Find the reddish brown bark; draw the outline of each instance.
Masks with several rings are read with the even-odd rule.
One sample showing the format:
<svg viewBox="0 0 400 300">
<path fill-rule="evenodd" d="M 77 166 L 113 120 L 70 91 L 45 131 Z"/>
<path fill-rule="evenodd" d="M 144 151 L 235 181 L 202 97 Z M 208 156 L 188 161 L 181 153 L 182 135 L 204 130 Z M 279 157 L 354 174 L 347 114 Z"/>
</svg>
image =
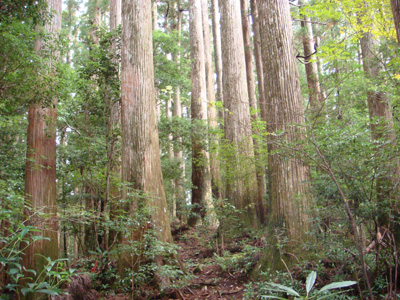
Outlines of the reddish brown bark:
<svg viewBox="0 0 400 300">
<path fill-rule="evenodd" d="M 294 153 L 282 153 L 284 148 L 279 145 L 300 141 L 303 137 L 303 131 L 301 126 L 304 122 L 304 114 L 302 104 L 302 98 L 293 44 L 293 33 L 289 6 L 289 2 L 278 0 L 258 2 L 264 67 L 264 90 L 267 103 L 267 132 L 280 134 L 280 138 L 269 135 L 268 144 L 269 149 L 268 164 L 269 171 L 270 221 L 274 226 L 284 227 L 292 241 L 304 237 L 309 228 L 309 218 L 308 213 L 309 205 L 306 182 L 310 179 L 309 168 L 296 158 Z"/>
<path fill-rule="evenodd" d="M 115 220 L 116 211 L 118 207 L 117 202 L 120 197 L 119 188 L 117 184 L 121 177 L 121 167 L 120 169 L 121 158 L 117 150 L 117 144 L 121 137 L 116 133 L 120 130 L 121 124 L 121 108 L 119 99 L 114 99 L 113 95 L 108 94 L 107 96 L 109 109 L 109 113 L 107 125 L 107 167 L 106 181 L 107 188 L 103 214 L 105 217 L 107 206 L 107 202 L 110 202 L 110 219 Z M 121 0 L 110 0 L 110 31 L 116 30 L 121 23 Z M 111 228 L 107 239 L 104 243 L 105 247 L 112 245 L 117 241 L 116 231 Z M 112 50 L 115 54 L 117 50 L 117 45 L 115 41 L 112 45 Z M 118 63 L 117 59 L 114 59 L 114 63 Z M 120 65 L 118 65 L 118 70 L 120 70 Z"/>
<path fill-rule="evenodd" d="M 254 225 L 256 223 L 255 204 L 258 192 L 254 159 L 254 152 L 252 136 L 250 110 L 249 106 L 248 91 L 246 81 L 246 67 L 243 40 L 240 6 L 240 1 L 220 0 L 221 20 L 222 53 L 223 71 L 223 91 L 225 115 L 225 136 L 226 142 L 229 147 L 226 169 L 227 173 L 226 195 L 235 205 L 239 209 L 247 213 L 242 215 L 248 222 Z"/>
<path fill-rule="evenodd" d="M 217 86 L 216 101 L 222 104 L 223 102 L 223 94 L 222 73 L 222 59 L 221 40 L 220 23 L 218 18 L 219 8 L 218 4 L 218 0 L 212 0 L 212 26 L 213 36 L 214 56 L 214 60 Z M 223 109 L 218 109 L 218 116 L 222 121 L 224 118 Z M 219 123 L 223 125 L 223 122 Z M 224 190 L 223 192 L 223 198 L 224 196 Z"/>
<path fill-rule="evenodd" d="M 192 137 L 192 183 L 194 187 L 192 189 L 192 206 L 193 204 L 192 215 L 188 221 L 189 225 L 196 225 L 206 214 L 206 209 L 210 206 L 212 198 L 211 187 L 211 178 L 209 160 L 209 154 L 207 151 L 207 143 L 201 133 L 205 128 L 207 120 L 207 94 L 205 64 L 205 54 L 204 45 L 201 0 L 189 0 L 190 26 L 190 38 L 192 66 L 191 79 L 192 79 L 191 102 L 191 114 L 193 122 L 198 122 L 198 132 L 194 133 Z"/>
<path fill-rule="evenodd" d="M 216 102 L 216 98 L 214 78 L 214 73 L 212 65 L 211 38 L 210 33 L 208 13 L 208 0 L 202 0 L 202 10 L 203 32 L 204 41 L 205 59 L 206 85 L 207 91 L 207 105 L 208 123 L 210 134 L 209 133 L 210 155 L 210 167 L 213 197 L 216 199 L 222 199 L 222 184 L 220 171 L 219 148 L 219 136 L 216 132 L 218 131 L 218 114 Z"/>
<path fill-rule="evenodd" d="M 130 185 L 124 188 L 123 198 L 128 198 L 128 191 L 146 195 L 142 197 L 134 198 L 130 207 L 131 211 L 137 210 L 138 205 L 144 204 L 151 210 L 153 223 L 157 229 L 159 241 L 171 242 L 172 240 L 167 212 L 166 200 L 161 169 L 160 154 L 156 110 L 154 82 L 151 11 L 151 0 L 123 0 L 122 5 L 122 19 L 123 26 L 122 30 L 121 69 L 121 89 L 122 93 L 121 104 L 122 150 L 122 179 L 124 183 Z M 131 239 L 138 239 L 138 233 L 133 231 Z"/>
<path fill-rule="evenodd" d="M 258 110 L 253 63 L 253 58 L 251 40 L 250 22 L 248 13 L 249 7 L 247 0 L 240 0 L 241 5 L 243 37 L 245 53 L 246 71 L 246 75 L 248 90 L 250 107 L 252 111 L 251 117 L 253 122 L 258 122 Z M 256 211 L 260 224 L 264 223 L 265 219 L 265 213 L 263 203 L 263 198 L 266 192 L 264 177 L 265 173 L 265 167 L 263 161 L 262 161 L 260 144 L 256 138 L 253 139 L 255 153 L 256 169 L 258 192 L 256 204 Z"/>
<path fill-rule="evenodd" d="M 49 241 L 45 240 L 40 240 L 33 243 L 26 249 L 23 258 L 23 264 L 26 269 L 34 269 L 39 275 L 47 261 L 38 254 L 55 259 L 58 257 L 58 239 L 57 234 L 58 228 L 56 195 L 56 124 L 57 112 L 56 108 L 57 102 L 55 98 L 51 103 L 33 105 L 29 110 L 28 118 L 27 147 L 25 178 L 25 190 L 27 207 L 25 213 L 28 224 L 41 230 L 41 232 L 36 234 L 50 239 Z M 61 28 L 61 0 L 48 0 L 48 9 L 53 12 L 53 19 L 45 26 L 45 30 L 51 33 L 57 33 Z M 42 40 L 39 39 L 35 41 L 34 50 L 40 53 L 45 46 Z"/>
</svg>

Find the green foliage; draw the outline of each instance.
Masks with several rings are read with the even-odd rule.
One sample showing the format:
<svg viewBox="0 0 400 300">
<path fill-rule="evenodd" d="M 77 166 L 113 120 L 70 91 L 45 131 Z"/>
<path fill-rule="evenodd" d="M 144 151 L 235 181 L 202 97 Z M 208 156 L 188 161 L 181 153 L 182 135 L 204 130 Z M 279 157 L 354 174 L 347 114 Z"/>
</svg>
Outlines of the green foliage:
<svg viewBox="0 0 400 300">
<path fill-rule="evenodd" d="M 135 234 L 136 239 L 126 239 L 126 243 L 118 245 L 117 253 L 121 260 L 127 255 L 130 257 L 128 267 L 125 267 L 124 273 L 122 274 L 118 283 L 119 287 L 126 291 L 132 292 L 136 289 L 140 290 L 143 286 L 150 285 L 154 278 L 164 281 L 169 282 L 173 285 L 180 286 L 190 278 L 185 274 L 177 260 L 178 248 L 176 245 L 169 243 L 160 241 L 159 235 L 160 229 L 153 224 L 151 211 L 142 203 L 146 201 L 147 196 L 134 193 L 133 201 L 138 201 L 138 205 L 136 211 L 132 214 L 120 215 L 120 219 L 124 225 L 123 231 L 119 232 L 125 237 L 128 238 Z M 166 288 L 164 285 L 159 287 Z"/>
<path fill-rule="evenodd" d="M 228 251 L 224 251 L 221 256 L 214 252 L 214 257 L 218 265 L 219 265 L 223 272 L 234 273 L 238 272 L 247 274 L 252 271 L 258 259 L 260 249 L 251 245 L 245 244 L 240 252 L 236 253 L 231 253 Z"/>
<path fill-rule="evenodd" d="M 326 285 L 318 290 L 312 291 L 317 277 L 317 273 L 313 270 L 308 276 L 306 280 L 306 294 L 302 297 L 299 292 L 290 287 L 275 283 L 271 282 L 265 284 L 263 288 L 261 288 L 260 293 L 261 294 L 260 299 L 281 299 L 283 300 L 288 299 L 276 295 L 276 293 L 280 294 L 283 293 L 296 299 L 337 299 L 337 296 L 345 291 L 336 292 L 332 294 L 328 292 L 336 289 L 348 287 L 356 284 L 358 282 L 352 281 L 348 281 L 336 282 Z"/>
<path fill-rule="evenodd" d="M 23 0 L 16 1 L 10 0 L 3 0 L 0 4 L 0 22 L 1 24 L 13 22 L 15 20 L 26 23 L 29 23 L 32 27 L 37 24 L 42 24 L 48 20 L 49 15 L 46 11 L 47 5 L 47 1 Z"/>
<path fill-rule="evenodd" d="M 20 294 L 25 295 L 33 293 L 37 294 L 58 295 L 62 293 L 60 286 L 69 281 L 75 270 L 67 267 L 65 263 L 68 259 L 61 259 L 51 260 L 50 258 L 42 257 L 47 261 L 40 273 L 36 273 L 36 271 L 24 269 L 21 263 L 23 253 L 26 248 L 39 241 L 48 239 L 34 233 L 41 231 L 31 226 L 27 226 L 25 221 L 17 227 L 10 226 L 7 231 L 4 227 L 0 232 L 0 272 L 9 277 L 9 281 L 6 286 L 0 288 L 0 299 L 10 299 L 11 295 L 16 294 Z M 1 211 L 0 216 L 0 220 L 2 223 L 10 217 L 11 211 Z"/>
<path fill-rule="evenodd" d="M 160 30 L 154 30 L 153 33 L 154 69 L 155 67 L 155 86 L 161 90 L 169 86 L 175 87 L 179 86 L 184 97 L 189 98 L 185 96 L 190 90 L 191 83 L 190 80 L 190 53 L 187 52 L 187 46 L 189 42 L 188 38 L 184 36 L 179 36 L 177 31 L 173 31 L 167 33 Z M 179 64 L 176 58 L 180 54 L 180 59 Z M 180 42 L 181 46 L 177 43 Z"/>
</svg>

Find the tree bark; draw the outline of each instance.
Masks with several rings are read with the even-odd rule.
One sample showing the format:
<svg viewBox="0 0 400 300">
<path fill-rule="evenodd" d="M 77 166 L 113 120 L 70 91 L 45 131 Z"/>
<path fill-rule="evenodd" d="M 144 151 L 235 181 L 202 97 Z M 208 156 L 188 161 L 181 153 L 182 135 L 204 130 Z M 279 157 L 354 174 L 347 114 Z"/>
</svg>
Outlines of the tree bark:
<svg viewBox="0 0 400 300">
<path fill-rule="evenodd" d="M 185 163 L 183 155 L 182 144 L 182 137 L 175 137 L 178 146 L 174 149 L 174 156 L 175 160 L 179 163 L 180 175 L 175 181 L 175 185 L 176 189 L 175 198 L 177 216 L 182 222 L 185 222 L 184 217 L 183 211 L 186 204 L 186 199 L 184 183 L 185 183 Z M 174 118 L 182 118 L 182 114 L 181 93 L 180 86 L 177 86 L 175 90 L 174 96 L 173 115 Z M 172 30 L 176 30 L 178 32 L 178 36 L 181 37 L 182 17 L 180 2 L 180 0 L 177 0 L 175 9 L 176 17 L 175 15 L 176 20 Z M 173 56 L 174 61 L 178 64 L 178 69 L 180 69 L 180 63 L 181 57 L 180 53 Z M 179 38 L 178 43 L 178 47 L 181 48 L 181 43 Z"/>
<path fill-rule="evenodd" d="M 239 209 L 245 212 L 244 216 L 251 225 L 256 224 L 255 206 L 258 190 L 256 176 L 256 170 L 254 162 L 254 152 L 252 136 L 250 112 L 246 79 L 246 69 L 241 19 L 240 5 L 240 1 L 220 0 L 222 43 L 223 79 L 223 85 L 225 117 L 225 138 L 227 143 L 231 148 L 228 154 L 229 156 L 226 167 L 227 172 L 226 195 L 235 205 Z"/>
<path fill-rule="evenodd" d="M 117 29 L 118 26 L 121 25 L 121 19 L 122 17 L 121 12 L 122 14 L 121 7 L 121 0 L 110 0 L 110 29 L 111 31 Z M 113 49 L 115 46 L 117 45 L 113 45 Z"/>
<path fill-rule="evenodd" d="M 270 134 L 268 142 L 269 152 L 268 160 L 269 174 L 269 187 L 270 203 L 269 216 L 272 225 L 285 228 L 291 241 L 298 240 L 305 235 L 309 228 L 309 217 L 307 212 L 310 206 L 307 194 L 308 190 L 305 182 L 310 179 L 309 168 L 296 158 L 294 153 L 285 154 L 280 143 L 287 144 L 303 139 L 303 130 L 301 126 L 304 122 L 304 114 L 298 73 L 293 46 L 293 33 L 289 5 L 288 1 L 273 0 L 258 2 L 264 67 L 264 90 L 267 103 L 267 132 L 278 134 L 280 138 Z"/>
<path fill-rule="evenodd" d="M 121 111 L 120 98 L 116 99 L 113 94 L 109 95 L 109 112 L 107 128 L 107 155 L 108 159 L 107 166 L 107 188 L 104 208 L 107 209 L 107 202 L 110 202 L 110 220 L 115 220 L 116 212 L 118 208 L 117 202 L 121 195 L 120 194 L 117 182 L 121 179 L 121 166 L 120 168 L 121 160 L 120 154 L 118 151 L 118 142 L 120 142 L 121 116 Z M 121 8 L 121 0 L 110 0 L 110 32 L 115 31 L 121 24 L 122 13 Z M 106 247 L 113 245 L 117 240 L 117 232 L 111 228 L 109 232 L 108 239 L 109 240 L 104 242 Z M 115 58 L 112 62 L 116 64 L 119 76 L 121 65 L 116 57 L 117 52 L 117 45 L 114 41 L 111 48 Z"/>
<path fill-rule="evenodd" d="M 209 130 L 210 166 L 213 196 L 216 199 L 222 199 L 222 184 L 220 171 L 219 150 L 219 136 L 217 132 L 218 130 L 218 113 L 216 103 L 216 99 L 214 83 L 214 73 L 212 65 L 212 59 L 209 24 L 208 11 L 208 0 L 202 0 L 202 10 L 203 32 L 205 55 L 206 84 L 207 94 L 207 104 L 208 122 Z"/>
<path fill-rule="evenodd" d="M 264 89 L 264 82 L 263 67 L 261 49 L 260 31 L 258 11 L 257 4 L 257 0 L 251 0 L 251 7 L 253 31 L 254 45 L 254 53 L 256 64 L 257 75 L 258 89 L 258 93 L 259 97 L 258 102 L 259 103 L 261 119 L 265 122 L 267 122 L 267 113 L 265 96 Z"/>
<path fill-rule="evenodd" d="M 212 200 L 211 185 L 211 178 L 209 162 L 209 154 L 207 150 L 207 143 L 204 139 L 204 135 L 207 134 L 205 127 L 207 120 L 207 94 L 205 64 L 205 53 L 204 46 L 202 17 L 201 0 L 189 0 L 190 26 L 190 45 L 192 65 L 192 70 L 191 77 L 192 81 L 191 102 L 191 110 L 192 122 L 197 125 L 197 130 L 192 136 L 192 183 L 194 187 L 192 189 L 192 206 L 193 204 L 192 215 L 188 221 L 189 225 L 193 226 L 197 224 L 201 218 L 205 217 L 206 211 Z"/>
<path fill-rule="evenodd" d="M 213 34 L 214 56 L 214 60 L 216 77 L 217 85 L 217 92 L 216 97 L 217 103 L 223 103 L 223 95 L 222 72 L 222 59 L 221 40 L 220 23 L 218 18 L 219 8 L 218 4 L 218 0 L 212 0 L 212 26 Z M 222 121 L 224 118 L 224 112 L 221 108 L 218 111 L 218 116 Z M 223 196 L 225 191 L 222 191 Z M 219 123 L 223 125 L 223 122 Z M 221 126 L 223 130 L 223 126 L 221 125 Z"/>
<path fill-rule="evenodd" d="M 52 103 L 48 104 L 35 104 L 29 110 L 28 118 L 29 122 L 27 136 L 27 146 L 25 180 L 25 185 L 26 205 L 25 216 L 27 220 L 27 224 L 39 229 L 41 233 L 34 233 L 51 240 L 39 240 L 31 244 L 25 251 L 22 264 L 25 268 L 34 270 L 40 275 L 47 261 L 42 257 L 49 257 L 53 260 L 58 258 L 58 244 L 57 233 L 58 229 L 56 193 L 56 132 L 57 110 L 56 111 L 57 100 L 53 99 Z M 47 32 L 56 34 L 61 28 L 61 18 L 62 0 L 48 0 L 48 8 L 53 14 L 53 19 L 44 27 Z M 34 45 L 34 50 L 40 53 L 45 46 L 43 40 L 37 39 Z"/>
<path fill-rule="evenodd" d="M 152 22 L 153 20 L 152 26 L 153 30 L 157 30 L 159 29 L 158 20 L 158 11 L 157 0 L 154 0 L 152 4 Z M 159 121 L 161 117 L 161 107 L 159 103 L 158 94 L 158 90 L 156 87 L 155 89 L 156 105 L 157 121 Z"/>
<path fill-rule="evenodd" d="M 255 80 L 253 64 L 253 58 L 251 40 L 251 35 L 250 22 L 248 14 L 249 10 L 248 0 L 240 0 L 241 5 L 243 37 L 245 54 L 246 70 L 246 75 L 249 98 L 249 102 L 251 110 L 251 117 L 253 122 L 258 122 L 258 107 L 257 102 Z M 262 224 L 265 220 L 265 214 L 263 202 L 263 199 L 266 192 L 264 177 L 265 173 L 265 167 L 262 159 L 261 148 L 256 136 L 256 138 L 253 138 L 254 148 L 255 154 L 254 152 L 256 167 L 256 171 L 258 190 L 256 205 L 256 210 L 258 221 Z M 255 132 L 256 135 L 259 132 Z"/>
<path fill-rule="evenodd" d="M 314 54 L 316 50 L 314 40 L 312 28 L 311 19 L 305 15 L 302 15 L 301 20 L 302 18 L 301 25 L 303 32 L 302 41 L 304 53 L 304 61 L 306 73 L 308 89 L 309 97 L 309 102 L 310 108 L 313 113 L 318 112 L 320 105 L 323 100 L 320 87 L 319 81 L 317 64 L 315 60 L 312 60 Z M 299 1 L 299 5 L 307 4 L 307 0 L 302 0 L 304 1 Z"/>
<path fill-rule="evenodd" d="M 122 38 L 121 61 L 121 112 L 122 146 L 122 182 L 128 185 L 123 188 L 123 199 L 134 198 L 129 208 L 131 212 L 137 211 L 139 206 L 146 206 L 151 212 L 152 225 L 157 229 L 158 239 L 164 242 L 172 242 L 169 219 L 167 213 L 167 207 L 162 175 L 156 112 L 154 81 L 151 9 L 151 0 L 122 0 Z M 140 239 L 141 233 L 133 230 L 130 239 L 135 241 Z M 128 254 L 123 259 L 132 262 L 135 258 Z M 128 192 L 132 192 L 134 196 L 129 196 Z"/>
</svg>

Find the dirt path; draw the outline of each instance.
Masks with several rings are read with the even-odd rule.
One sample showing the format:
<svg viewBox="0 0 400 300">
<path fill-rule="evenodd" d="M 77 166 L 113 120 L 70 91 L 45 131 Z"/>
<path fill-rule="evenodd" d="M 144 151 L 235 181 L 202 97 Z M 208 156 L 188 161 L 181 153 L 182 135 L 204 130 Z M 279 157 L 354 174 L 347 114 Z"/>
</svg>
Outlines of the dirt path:
<svg viewBox="0 0 400 300">
<path fill-rule="evenodd" d="M 215 236 L 215 230 L 204 228 L 201 229 L 197 228 L 181 232 L 174 237 L 176 242 L 181 248 L 180 252 L 182 259 L 186 265 L 189 273 L 195 276 L 191 281 L 188 287 L 184 287 L 178 291 L 180 298 L 185 300 L 206 299 L 214 300 L 215 299 L 243 299 L 244 289 L 244 285 L 248 279 L 246 275 L 238 273 L 232 274 L 228 271 L 223 272 L 216 260 L 214 255 L 217 247 L 210 242 Z"/>
</svg>

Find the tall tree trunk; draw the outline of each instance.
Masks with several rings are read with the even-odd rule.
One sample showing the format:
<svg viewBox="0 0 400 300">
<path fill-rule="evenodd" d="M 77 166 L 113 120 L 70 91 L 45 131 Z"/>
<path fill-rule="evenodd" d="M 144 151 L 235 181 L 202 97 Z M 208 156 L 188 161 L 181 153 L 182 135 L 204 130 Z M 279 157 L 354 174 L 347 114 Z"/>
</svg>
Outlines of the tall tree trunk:
<svg viewBox="0 0 400 300">
<path fill-rule="evenodd" d="M 153 30 L 157 30 L 159 29 L 158 20 L 158 4 L 157 6 L 158 1 L 156 0 L 154 0 L 152 4 L 152 18 L 153 24 L 152 26 Z M 156 108 L 157 120 L 159 121 L 161 117 L 161 106 L 158 102 L 158 94 L 159 96 L 158 90 L 156 87 L 155 89 L 156 104 Z"/>
<path fill-rule="evenodd" d="M 194 187 L 192 189 L 192 206 L 193 204 L 192 215 L 187 222 L 192 226 L 197 224 L 201 218 L 205 217 L 206 211 L 212 200 L 211 185 L 211 178 L 209 160 L 209 154 L 207 150 L 207 142 L 204 141 L 204 134 L 207 134 L 206 130 L 207 114 L 207 95 L 205 65 L 205 55 L 203 33 L 201 0 L 189 0 L 190 26 L 190 45 L 192 65 L 192 70 L 191 77 L 192 81 L 191 102 L 191 112 L 193 124 L 197 126 L 197 130 L 192 136 L 192 183 Z"/>
<path fill-rule="evenodd" d="M 295 153 L 284 154 L 279 152 L 283 151 L 279 143 L 287 144 L 301 140 L 304 136 L 300 125 L 304 123 L 304 116 L 300 86 L 293 45 L 293 34 L 289 6 L 289 2 L 278 0 L 258 2 L 264 66 L 264 90 L 267 103 L 267 130 L 271 133 L 279 133 L 280 138 L 269 135 L 268 145 L 269 149 L 268 163 L 269 171 L 269 186 L 270 204 L 269 215 L 272 225 L 285 228 L 291 241 L 298 240 L 305 235 L 309 228 L 309 217 L 307 212 L 310 206 L 307 195 L 307 186 L 306 181 L 310 179 L 309 168 L 300 161 L 294 158 Z"/>
<path fill-rule="evenodd" d="M 264 89 L 264 82 L 263 67 L 261 49 L 260 31 L 258 11 L 257 4 L 257 0 L 251 0 L 251 7 L 253 32 L 254 44 L 254 54 L 256 63 L 257 77 L 258 85 L 259 103 L 261 119 L 265 122 L 267 122 L 267 112 L 265 96 Z"/>
<path fill-rule="evenodd" d="M 107 210 L 107 203 L 110 202 L 110 220 L 114 221 L 118 207 L 117 202 L 120 197 L 119 188 L 117 183 L 121 177 L 121 169 L 120 167 L 121 159 L 117 150 L 117 145 L 120 138 L 119 134 L 121 125 L 121 113 L 120 98 L 116 99 L 112 93 L 109 98 L 109 111 L 107 131 L 107 155 L 108 159 L 107 164 L 107 186 L 105 204 L 104 206 Z M 121 23 L 122 14 L 121 7 L 121 0 L 110 0 L 110 31 L 115 31 Z M 109 232 L 108 239 L 109 240 L 104 242 L 107 247 L 113 245 L 117 240 L 117 234 L 115 230 L 111 228 Z M 113 61 L 117 66 L 119 76 L 120 65 L 116 55 Z M 117 52 L 117 45 L 114 41 L 111 47 L 114 54 Z"/>
<path fill-rule="evenodd" d="M 235 206 L 239 209 L 248 212 L 244 215 L 248 222 L 254 225 L 256 223 L 255 206 L 258 191 L 256 175 L 256 170 L 254 162 L 254 150 L 253 145 L 248 91 L 246 81 L 246 67 L 243 42 L 240 5 L 240 1 L 220 0 L 222 41 L 223 81 L 223 85 L 225 116 L 225 138 L 231 148 L 227 165 L 227 185 L 226 192 L 227 198 L 234 202 Z"/>
<path fill-rule="evenodd" d="M 250 107 L 252 111 L 251 116 L 253 122 L 258 122 L 258 107 L 257 102 L 255 80 L 253 64 L 253 58 L 251 40 L 251 33 L 249 15 L 249 6 L 247 0 L 240 0 L 242 17 L 242 25 L 244 45 L 246 66 L 246 75 Z M 261 153 L 261 147 L 256 137 L 253 139 L 255 154 L 256 171 L 258 190 L 256 211 L 260 224 L 264 223 L 265 217 L 263 203 L 263 198 L 266 193 L 264 177 L 265 173 L 265 168 Z"/>
<path fill-rule="evenodd" d="M 170 219 L 172 219 L 172 220 L 176 218 L 176 203 L 175 194 L 173 193 L 172 192 L 171 197 L 169 204 L 168 202 Z M 173 103 L 173 99 L 171 95 L 170 95 L 165 104 L 166 106 L 166 117 L 171 123 L 173 114 L 173 109 L 172 105 Z M 172 144 L 173 138 L 173 136 L 170 132 L 168 135 L 168 159 L 172 162 L 174 159 L 173 142 Z M 175 190 L 175 181 L 172 179 L 169 180 L 169 185 L 172 190 Z M 167 55 L 170 56 L 170 54 Z"/>
<path fill-rule="evenodd" d="M 85 208 L 90 214 L 88 222 L 84 224 L 84 237 L 85 255 L 88 255 L 88 251 L 93 251 L 98 247 L 103 244 L 103 236 L 98 234 L 99 232 L 99 222 L 97 220 L 101 218 L 102 213 L 101 208 L 103 199 L 97 195 L 93 182 L 93 174 L 91 165 L 87 165 L 86 172 L 87 177 L 86 180 L 86 185 L 82 190 L 85 194 Z M 97 0 L 89 0 L 87 12 L 91 26 L 89 44 L 88 48 L 92 50 L 94 45 L 99 45 L 100 41 L 99 33 L 101 25 L 101 13 L 100 2 Z M 87 126 L 89 118 L 89 114 L 88 103 L 85 106 L 85 135 L 88 139 L 86 139 L 86 144 L 87 152 L 90 153 L 90 145 L 89 138 L 93 135 Z M 99 86 L 97 83 L 98 79 L 98 75 L 94 74 L 91 77 L 91 81 L 92 89 L 97 92 L 99 91 Z M 90 52 L 90 59 L 95 61 L 97 57 L 93 57 L 93 52 Z"/>
<path fill-rule="evenodd" d="M 151 210 L 152 224 L 157 230 L 159 240 L 165 242 L 172 242 L 169 219 L 167 213 L 167 205 L 161 169 L 159 142 L 156 112 L 154 81 L 151 9 L 151 0 L 122 0 L 122 24 L 121 75 L 121 90 L 122 94 L 121 103 L 122 153 L 122 182 L 130 186 L 125 186 L 123 190 L 123 198 L 128 199 L 128 191 L 144 196 L 134 197 L 133 201 L 130 205 L 130 212 L 138 210 L 138 206 L 144 206 Z M 140 239 L 141 233 L 133 230 L 130 239 L 136 241 Z M 136 258 L 127 253 L 124 259 L 133 264 Z"/>
<path fill-rule="evenodd" d="M 177 137 L 175 142 L 179 145 L 174 149 L 174 156 L 175 160 L 179 163 L 180 175 L 175 181 L 175 185 L 176 189 L 175 198 L 177 217 L 179 220 L 183 221 L 184 216 L 183 212 L 186 200 L 185 189 L 184 185 L 185 179 L 185 163 L 183 155 L 182 144 L 182 137 Z M 175 90 L 174 96 L 173 117 L 178 118 L 182 118 L 182 114 L 181 93 L 180 86 L 177 86 Z M 177 0 L 176 7 L 174 11 L 176 14 L 175 19 L 175 23 L 172 29 L 177 31 L 179 37 L 181 37 L 182 17 L 181 7 L 180 4 L 180 0 Z M 180 69 L 180 63 L 181 57 L 180 53 L 173 56 L 174 61 L 178 64 L 178 68 Z M 181 43 L 179 38 L 178 43 L 178 47 L 181 48 Z"/>
<path fill-rule="evenodd" d="M 28 118 L 29 122 L 27 136 L 27 146 L 25 180 L 25 191 L 27 208 L 24 212 L 29 225 L 33 226 L 41 231 L 35 234 L 51 239 L 49 240 L 39 240 L 33 243 L 26 249 L 23 258 L 23 266 L 27 269 L 35 270 L 40 275 L 47 261 L 43 257 L 49 257 L 54 260 L 58 257 L 58 249 L 57 230 L 58 232 L 56 193 L 56 131 L 57 109 L 56 111 L 57 100 L 54 98 L 52 103 L 45 107 L 41 104 L 35 104 L 29 110 Z M 56 34 L 61 28 L 61 18 L 62 0 L 48 0 L 48 7 L 49 11 L 53 12 L 53 19 L 44 27 L 48 32 Z M 44 46 L 43 40 L 37 39 L 34 45 L 34 50 L 40 53 Z"/>
<path fill-rule="evenodd" d="M 164 17 L 164 23 L 163 25 L 165 33 L 170 34 L 174 28 L 175 14 L 175 10 L 177 9 L 177 2 L 173 1 L 172 5 L 168 4 L 167 14 Z M 169 213 L 170 219 L 174 220 L 176 216 L 176 203 L 175 194 L 172 192 L 168 200 L 169 200 L 167 204 L 169 209 Z M 171 122 L 173 113 L 172 114 L 173 106 L 172 108 L 173 100 L 171 94 L 169 94 L 168 98 L 165 102 L 165 116 L 169 123 Z M 173 142 L 172 144 L 173 139 L 173 135 L 170 133 L 168 133 L 168 146 L 167 144 L 168 159 L 172 162 L 174 159 Z M 171 190 L 175 190 L 174 183 L 176 182 L 171 178 L 168 183 Z M 172 55 L 170 52 L 166 52 L 166 60 L 172 60 Z M 169 20 L 171 16 L 171 22 Z"/>
<path fill-rule="evenodd" d="M 212 0 L 212 25 L 213 35 L 214 55 L 214 59 L 215 69 L 217 84 L 217 90 L 216 99 L 219 103 L 223 104 L 223 95 L 222 72 L 222 59 L 221 40 L 220 23 L 218 17 L 219 13 L 219 9 L 218 0 Z M 218 116 L 222 121 L 224 118 L 224 112 L 221 108 L 218 111 Z M 224 198 L 224 191 L 221 192 Z M 223 122 L 220 123 L 223 124 Z"/>
<path fill-rule="evenodd" d="M 205 55 L 206 88 L 207 88 L 207 102 L 208 123 L 210 134 L 209 133 L 210 163 L 210 169 L 211 173 L 213 197 L 217 199 L 222 199 L 222 184 L 220 171 L 219 148 L 218 121 L 218 113 L 216 103 L 214 80 L 214 74 L 212 62 L 211 42 L 208 13 L 208 0 L 202 0 L 202 10 L 203 32 Z"/>
<path fill-rule="evenodd" d="M 308 89 L 309 97 L 309 103 L 311 111 L 315 113 L 318 112 L 320 105 L 323 100 L 320 87 L 318 74 L 318 70 L 316 61 L 312 59 L 316 51 L 313 34 L 312 28 L 311 19 L 305 15 L 302 15 L 301 25 L 303 32 L 302 41 L 304 53 L 304 61 L 306 73 Z M 299 5 L 307 4 L 307 0 L 302 0 L 304 1 L 299 1 Z"/>
<path fill-rule="evenodd" d="M 116 30 L 119 25 L 121 25 L 121 19 L 122 17 L 121 12 L 122 14 L 121 7 L 121 0 L 110 0 L 110 29 L 111 31 Z M 116 48 L 116 44 L 113 44 L 112 49 Z"/>
</svg>

